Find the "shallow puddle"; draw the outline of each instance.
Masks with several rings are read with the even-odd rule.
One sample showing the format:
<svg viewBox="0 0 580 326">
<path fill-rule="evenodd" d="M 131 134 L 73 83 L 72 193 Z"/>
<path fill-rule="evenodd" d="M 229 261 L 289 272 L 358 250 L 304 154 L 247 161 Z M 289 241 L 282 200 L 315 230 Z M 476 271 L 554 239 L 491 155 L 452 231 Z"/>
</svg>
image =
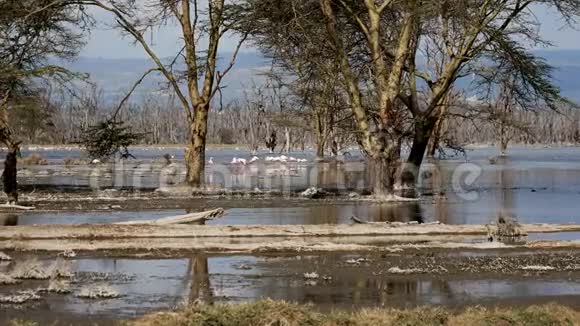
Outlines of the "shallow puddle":
<svg viewBox="0 0 580 326">
<path fill-rule="evenodd" d="M 40 318 L 44 321 L 69 319 L 104 320 L 111 318 L 130 318 L 154 311 L 175 308 L 182 304 L 200 299 L 207 302 L 237 302 L 269 298 L 305 303 L 313 303 L 320 309 L 354 309 L 364 307 L 409 307 L 427 305 L 462 306 L 472 304 L 496 305 L 500 304 L 539 303 L 563 300 L 570 304 L 580 304 L 580 287 L 579 276 L 539 274 L 535 277 L 507 275 L 474 275 L 467 273 L 421 273 L 417 275 L 393 274 L 386 267 L 398 264 L 396 259 L 333 254 L 326 256 L 271 257 L 236 256 L 218 257 L 195 256 L 190 258 L 152 259 L 78 258 L 71 261 L 76 281 L 71 286 L 72 294 L 64 295 L 47 294 L 40 301 L 22 306 L 4 304 L 2 318 Z M 98 300 L 82 299 L 75 296 L 83 287 L 104 284 L 122 294 L 121 298 Z M 46 285 L 46 281 L 24 281 L 20 286 L 0 286 L 0 295 L 24 289 L 35 289 Z M 0 271 L 9 271 L 9 266 L 5 264 L 0 267 Z M 305 274 L 316 274 L 306 279 Z M 19 261 L 27 257 L 16 257 Z M 51 263 L 44 258 L 47 266 Z"/>
</svg>

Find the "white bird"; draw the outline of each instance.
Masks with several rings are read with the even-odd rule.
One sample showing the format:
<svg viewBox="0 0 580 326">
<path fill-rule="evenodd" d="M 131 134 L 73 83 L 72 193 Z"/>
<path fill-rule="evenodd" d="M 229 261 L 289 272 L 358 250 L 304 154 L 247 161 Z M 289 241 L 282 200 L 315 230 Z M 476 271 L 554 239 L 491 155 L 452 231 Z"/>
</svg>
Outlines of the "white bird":
<svg viewBox="0 0 580 326">
<path fill-rule="evenodd" d="M 251 160 L 250 159 L 249 163 L 253 163 L 260 160 L 259 159 L 257 156 L 253 156 Z"/>
<path fill-rule="evenodd" d="M 290 157 L 283 155 L 279 156 L 267 156 L 265 159 L 265 161 L 270 162 L 278 162 L 282 163 L 293 162 L 307 162 L 307 160 L 305 159 L 299 159 L 294 157 Z"/>
<path fill-rule="evenodd" d="M 99 164 L 102 162 L 98 159 L 95 159 L 91 161 L 91 164 Z"/>
<path fill-rule="evenodd" d="M 231 164 L 240 164 L 245 165 L 247 164 L 247 160 L 240 158 L 238 158 L 234 157 L 231 162 Z"/>
<path fill-rule="evenodd" d="M 213 157 L 210 157 L 209 162 L 208 160 L 208 164 L 213 165 L 214 164 Z"/>
</svg>

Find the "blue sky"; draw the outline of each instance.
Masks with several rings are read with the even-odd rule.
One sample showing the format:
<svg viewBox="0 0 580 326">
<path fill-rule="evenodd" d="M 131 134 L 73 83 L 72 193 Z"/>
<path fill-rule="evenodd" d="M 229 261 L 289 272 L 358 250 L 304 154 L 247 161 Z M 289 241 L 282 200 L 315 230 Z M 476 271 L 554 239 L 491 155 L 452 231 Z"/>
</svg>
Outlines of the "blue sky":
<svg viewBox="0 0 580 326">
<path fill-rule="evenodd" d="M 87 57 L 116 58 L 145 58 L 146 55 L 140 46 L 133 45 L 129 38 L 120 38 L 121 34 L 116 30 L 107 27 L 108 15 L 99 11 L 96 14 L 98 19 L 103 22 L 97 30 L 94 30 L 88 40 L 88 44 L 80 55 Z M 540 34 L 546 39 L 554 43 L 556 49 L 569 49 L 580 50 L 580 31 L 566 26 L 564 22 L 552 11 L 545 8 L 536 8 L 534 13 L 541 24 L 540 29 Z M 175 54 L 179 46 L 179 32 L 176 27 L 171 26 L 155 32 L 151 35 L 148 35 L 149 40 L 153 40 L 153 48 L 160 57 L 167 57 Z M 236 45 L 236 41 L 234 38 L 224 39 L 221 46 L 221 50 L 226 51 L 232 51 Z M 252 51 L 252 48 L 245 47 L 243 51 Z"/>
</svg>

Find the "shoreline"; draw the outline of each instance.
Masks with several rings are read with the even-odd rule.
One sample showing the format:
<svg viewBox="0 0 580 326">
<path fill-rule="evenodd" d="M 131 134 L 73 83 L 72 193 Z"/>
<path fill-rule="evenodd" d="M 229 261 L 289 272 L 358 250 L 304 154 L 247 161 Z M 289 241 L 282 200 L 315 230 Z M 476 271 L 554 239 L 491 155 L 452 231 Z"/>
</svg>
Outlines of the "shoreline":
<svg viewBox="0 0 580 326">
<path fill-rule="evenodd" d="M 38 150 L 42 151 L 59 150 L 80 150 L 82 146 L 71 144 L 22 144 L 22 149 L 31 151 Z M 568 143 L 539 143 L 533 144 L 515 143 L 508 146 L 508 153 L 510 148 L 524 148 L 528 149 L 551 148 L 576 148 L 580 147 L 580 144 Z M 157 144 L 153 145 L 139 144 L 130 147 L 130 148 L 141 149 L 186 149 L 188 145 L 186 144 Z M 205 150 L 245 150 L 250 151 L 248 145 L 242 144 L 208 144 Z M 497 145 L 485 143 L 474 143 L 472 144 L 467 144 L 463 147 L 468 150 L 472 150 L 486 148 L 498 148 Z M 358 146 L 354 144 L 348 147 L 350 149 L 356 148 Z M 310 147 L 305 149 L 305 151 L 312 151 L 315 149 Z M 268 150 L 265 148 L 261 148 L 258 150 Z M 296 150 L 296 152 L 301 152 L 301 150 Z M 0 148 L 5 149 L 1 145 Z"/>
</svg>

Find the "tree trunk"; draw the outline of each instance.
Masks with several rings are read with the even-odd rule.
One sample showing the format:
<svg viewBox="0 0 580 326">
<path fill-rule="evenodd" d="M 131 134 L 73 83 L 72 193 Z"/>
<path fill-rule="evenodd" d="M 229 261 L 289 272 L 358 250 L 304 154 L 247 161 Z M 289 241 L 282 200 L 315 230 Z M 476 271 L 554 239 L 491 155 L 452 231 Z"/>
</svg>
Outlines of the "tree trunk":
<svg viewBox="0 0 580 326">
<path fill-rule="evenodd" d="M 213 301 L 213 297 L 209 275 L 208 259 L 204 254 L 199 254 L 190 259 L 190 264 L 189 268 L 191 275 L 190 303 L 194 302 L 199 301 L 211 304 Z"/>
<path fill-rule="evenodd" d="M 319 159 L 323 159 L 325 155 L 325 151 L 324 150 L 325 144 L 320 142 L 320 139 L 318 139 L 317 145 L 316 158 Z"/>
<path fill-rule="evenodd" d="M 405 197 L 417 197 L 416 185 L 418 180 L 419 171 L 426 153 L 432 135 L 433 135 L 438 119 L 432 119 L 426 118 L 426 121 L 422 119 L 415 122 L 415 131 L 413 137 L 413 144 L 407 161 L 408 163 L 401 175 L 401 182 Z"/>
<path fill-rule="evenodd" d="M 291 147 L 291 143 L 290 132 L 289 128 L 285 128 L 286 147 L 286 153 L 288 154 L 290 151 Z"/>
<path fill-rule="evenodd" d="M 2 174 L 2 179 L 3 189 L 7 196 L 9 204 L 17 204 L 18 200 L 17 166 L 17 161 L 20 154 L 20 142 L 16 142 L 14 141 L 8 118 L 7 106 L 8 100 L 8 94 L 0 102 L 0 142 L 4 144 L 7 148 L 8 152 L 5 159 L 4 166 L 4 170 Z"/>
<path fill-rule="evenodd" d="M 506 129 L 503 123 L 501 123 L 500 130 L 500 150 L 501 156 L 507 156 L 507 149 L 509 141 L 509 139 L 505 129 Z"/>
<path fill-rule="evenodd" d="M 390 199 L 396 194 L 395 190 L 397 172 L 399 167 L 398 159 L 392 156 L 381 154 L 377 155 L 367 157 L 367 163 L 369 183 L 370 190 L 372 191 L 373 195 L 379 199 Z"/>
<path fill-rule="evenodd" d="M 4 170 L 2 176 L 3 189 L 8 197 L 8 204 L 16 204 L 18 201 L 18 195 L 17 172 L 17 159 L 19 152 L 19 144 L 9 144 L 8 147 L 8 153 L 6 156 L 4 164 Z"/>
<path fill-rule="evenodd" d="M 433 133 L 435 122 L 425 122 L 422 120 L 415 122 L 415 131 L 413 137 L 413 144 L 409 155 L 408 162 L 414 165 L 418 169 L 421 165 L 425 155 L 426 150 L 430 140 L 431 134 Z"/>
<path fill-rule="evenodd" d="M 195 187 L 201 187 L 205 182 L 205 153 L 207 129 L 207 122 L 209 107 L 206 103 L 201 105 L 197 106 L 196 110 L 195 119 L 192 125 L 191 130 L 190 143 L 186 153 L 186 170 L 187 168 L 186 180 L 189 185 Z"/>
<path fill-rule="evenodd" d="M 317 139 L 316 147 L 317 145 L 316 157 L 319 159 L 324 158 L 326 142 L 326 130 L 323 124 L 323 114 L 319 111 L 317 109 L 315 116 L 315 127 Z"/>
<path fill-rule="evenodd" d="M 429 142 L 428 144 L 427 153 L 427 157 L 433 158 L 434 157 L 436 152 L 439 147 L 443 123 L 444 123 L 443 114 L 440 114 L 438 118 L 432 133 L 431 132 L 431 137 Z"/>
</svg>

